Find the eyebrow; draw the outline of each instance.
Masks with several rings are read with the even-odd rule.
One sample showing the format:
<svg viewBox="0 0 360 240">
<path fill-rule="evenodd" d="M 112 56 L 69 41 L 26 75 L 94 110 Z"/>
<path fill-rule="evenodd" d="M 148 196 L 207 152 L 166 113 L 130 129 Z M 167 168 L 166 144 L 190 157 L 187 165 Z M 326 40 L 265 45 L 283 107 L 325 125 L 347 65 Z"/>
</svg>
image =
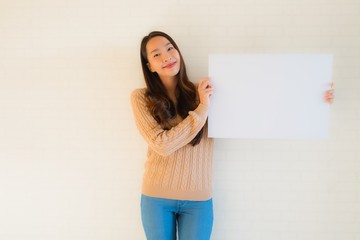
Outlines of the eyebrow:
<svg viewBox="0 0 360 240">
<path fill-rule="evenodd" d="M 158 50 L 157 48 L 153 50 L 148 54 L 152 54 L 154 52 L 159 51 L 159 48 Z M 167 45 L 172 45 L 172 43 L 168 42 L 166 45 L 165 43 L 165 47 L 169 46 Z"/>
</svg>

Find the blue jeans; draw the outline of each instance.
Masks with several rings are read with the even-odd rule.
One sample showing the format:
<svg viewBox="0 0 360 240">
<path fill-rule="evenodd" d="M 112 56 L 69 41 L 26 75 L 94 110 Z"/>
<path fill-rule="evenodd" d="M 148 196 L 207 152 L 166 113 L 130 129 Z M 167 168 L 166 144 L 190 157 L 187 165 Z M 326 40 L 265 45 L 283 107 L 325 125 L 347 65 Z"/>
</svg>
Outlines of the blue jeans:
<svg viewBox="0 0 360 240">
<path fill-rule="evenodd" d="M 213 222 L 213 208 L 212 199 L 205 201 L 195 201 L 175 200 L 160 198 L 150 197 L 143 195 L 141 197 L 141 209 L 142 221 L 146 236 L 148 240 L 177 240 L 177 234 L 180 240 L 209 240 L 211 234 Z"/>
</svg>

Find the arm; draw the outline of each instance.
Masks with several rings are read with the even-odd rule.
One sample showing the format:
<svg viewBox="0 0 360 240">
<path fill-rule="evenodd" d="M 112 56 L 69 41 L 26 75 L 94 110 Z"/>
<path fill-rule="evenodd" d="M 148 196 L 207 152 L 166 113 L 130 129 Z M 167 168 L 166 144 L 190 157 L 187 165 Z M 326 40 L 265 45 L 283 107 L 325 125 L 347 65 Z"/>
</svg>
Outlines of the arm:
<svg viewBox="0 0 360 240">
<path fill-rule="evenodd" d="M 169 155 L 190 142 L 194 138 L 204 125 L 207 119 L 208 107 L 201 103 L 198 106 L 194 111 L 190 111 L 188 116 L 177 125 L 168 130 L 164 130 L 156 121 L 147 109 L 144 94 L 139 90 L 135 90 L 131 96 L 131 101 L 136 124 L 141 134 L 152 149 L 159 154 L 164 156 Z"/>
</svg>

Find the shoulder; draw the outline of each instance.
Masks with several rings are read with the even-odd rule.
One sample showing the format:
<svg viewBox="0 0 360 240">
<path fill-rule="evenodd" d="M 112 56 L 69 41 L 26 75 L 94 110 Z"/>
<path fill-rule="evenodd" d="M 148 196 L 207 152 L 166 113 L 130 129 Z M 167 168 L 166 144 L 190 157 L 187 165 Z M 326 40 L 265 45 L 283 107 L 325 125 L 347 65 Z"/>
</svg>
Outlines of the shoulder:
<svg viewBox="0 0 360 240">
<path fill-rule="evenodd" d="M 131 96 L 142 96 L 142 95 L 144 96 L 146 92 L 147 89 L 145 88 L 137 88 L 139 89 L 135 89 L 131 92 Z"/>
<path fill-rule="evenodd" d="M 138 100 L 143 101 L 145 98 L 146 92 L 146 88 L 138 88 L 140 89 L 136 89 L 131 92 L 131 101 L 140 101 Z"/>
</svg>

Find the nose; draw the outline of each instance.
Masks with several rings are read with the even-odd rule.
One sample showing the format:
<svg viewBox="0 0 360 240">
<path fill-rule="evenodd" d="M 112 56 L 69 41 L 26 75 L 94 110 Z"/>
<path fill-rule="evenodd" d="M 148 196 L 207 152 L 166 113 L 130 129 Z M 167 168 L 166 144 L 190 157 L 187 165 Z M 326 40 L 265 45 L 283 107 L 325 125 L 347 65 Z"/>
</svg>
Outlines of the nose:
<svg viewBox="0 0 360 240">
<path fill-rule="evenodd" d="M 164 54 L 163 55 L 163 61 L 165 62 L 169 62 L 172 58 L 170 54 L 166 53 Z"/>
</svg>

